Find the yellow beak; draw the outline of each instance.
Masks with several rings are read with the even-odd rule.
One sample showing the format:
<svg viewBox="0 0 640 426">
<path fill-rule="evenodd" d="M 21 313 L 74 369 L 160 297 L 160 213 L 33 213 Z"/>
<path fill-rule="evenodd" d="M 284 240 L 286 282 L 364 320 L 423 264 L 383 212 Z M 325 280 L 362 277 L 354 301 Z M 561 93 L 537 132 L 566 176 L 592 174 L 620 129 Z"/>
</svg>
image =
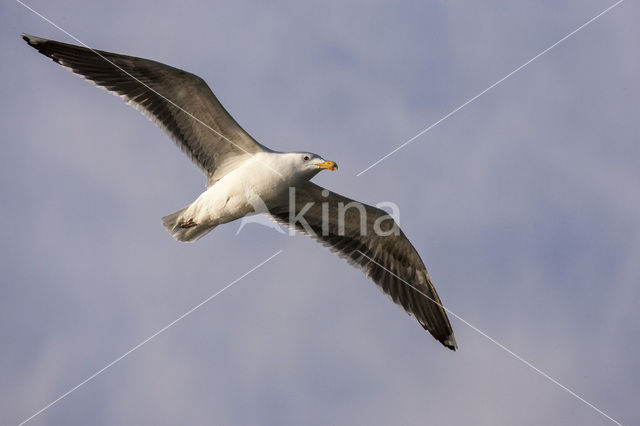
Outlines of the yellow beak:
<svg viewBox="0 0 640 426">
<path fill-rule="evenodd" d="M 328 160 L 321 163 L 317 164 L 317 167 L 322 168 L 320 169 L 337 170 L 338 168 L 338 166 L 334 161 L 328 161 Z"/>
</svg>

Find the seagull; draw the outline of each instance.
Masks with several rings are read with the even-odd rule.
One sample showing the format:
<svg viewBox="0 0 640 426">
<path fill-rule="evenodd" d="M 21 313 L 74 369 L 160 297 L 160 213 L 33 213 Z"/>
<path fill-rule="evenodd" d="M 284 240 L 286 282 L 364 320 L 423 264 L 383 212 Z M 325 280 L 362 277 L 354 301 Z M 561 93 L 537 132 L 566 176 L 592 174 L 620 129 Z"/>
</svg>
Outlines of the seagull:
<svg viewBox="0 0 640 426">
<path fill-rule="evenodd" d="M 312 237 L 352 265 L 360 269 L 437 340 L 451 350 L 457 349 L 455 337 L 447 315 L 425 266 L 417 251 L 390 215 L 381 209 L 355 201 L 314 184 L 310 180 L 322 170 L 338 170 L 337 164 L 311 152 L 276 152 L 259 143 L 246 132 L 224 108 L 203 79 L 193 74 L 152 60 L 106 52 L 23 34 L 23 39 L 37 51 L 90 82 L 120 97 L 128 104 L 140 111 L 162 129 L 201 170 L 206 177 L 206 189 L 194 202 L 162 219 L 163 226 L 177 241 L 190 242 L 198 240 L 217 226 L 255 213 L 256 197 L 263 203 L 272 219 L 290 228 Z"/>
</svg>

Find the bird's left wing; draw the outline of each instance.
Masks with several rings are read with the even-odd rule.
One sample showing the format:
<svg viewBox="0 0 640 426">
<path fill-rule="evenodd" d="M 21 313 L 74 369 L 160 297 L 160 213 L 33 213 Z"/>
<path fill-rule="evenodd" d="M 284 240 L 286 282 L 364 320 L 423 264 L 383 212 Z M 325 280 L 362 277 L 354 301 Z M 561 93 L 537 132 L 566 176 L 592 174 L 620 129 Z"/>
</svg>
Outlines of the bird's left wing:
<svg viewBox="0 0 640 426">
<path fill-rule="evenodd" d="M 295 200 L 289 204 L 269 208 L 271 215 L 279 222 L 306 234 L 320 242 L 354 266 L 361 269 L 396 303 L 400 305 L 440 342 L 450 349 L 455 350 L 457 346 L 451 325 L 434 286 L 424 265 L 416 250 L 388 213 L 378 208 L 361 203 L 327 190 L 311 182 L 308 182 L 295 189 Z"/>
<path fill-rule="evenodd" d="M 136 108 L 153 121 L 198 165 L 208 178 L 208 183 L 212 184 L 253 154 L 267 150 L 242 129 L 220 103 L 203 79 L 191 73 L 151 60 L 91 49 L 23 34 L 23 38 L 28 44 L 64 67 L 98 86 L 123 98 L 125 102 Z"/>
</svg>

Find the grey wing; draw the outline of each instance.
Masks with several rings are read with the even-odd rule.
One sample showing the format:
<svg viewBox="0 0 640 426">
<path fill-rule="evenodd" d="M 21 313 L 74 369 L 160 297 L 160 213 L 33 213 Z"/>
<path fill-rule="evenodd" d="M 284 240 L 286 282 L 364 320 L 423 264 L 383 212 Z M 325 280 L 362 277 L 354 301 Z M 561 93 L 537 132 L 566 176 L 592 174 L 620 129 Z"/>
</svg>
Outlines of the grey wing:
<svg viewBox="0 0 640 426">
<path fill-rule="evenodd" d="M 382 210 L 350 199 L 334 193 L 309 182 L 295 189 L 295 215 L 301 214 L 301 220 L 291 224 L 289 206 L 272 207 L 270 213 L 278 221 L 308 235 L 327 246 L 334 252 L 354 266 L 361 269 L 396 303 L 400 305 L 440 342 L 450 349 L 455 350 L 457 346 L 450 322 L 424 264 L 416 250 L 388 213 Z M 330 219 L 323 225 L 323 202 L 325 206 L 324 217 Z"/>
<path fill-rule="evenodd" d="M 150 60 L 96 50 L 22 34 L 23 39 L 38 51 L 66 68 L 98 86 L 121 97 L 153 121 L 172 138 L 185 154 L 207 175 L 210 185 L 254 153 L 268 150 L 246 133 L 223 107 L 205 82 L 199 76 Z"/>
</svg>

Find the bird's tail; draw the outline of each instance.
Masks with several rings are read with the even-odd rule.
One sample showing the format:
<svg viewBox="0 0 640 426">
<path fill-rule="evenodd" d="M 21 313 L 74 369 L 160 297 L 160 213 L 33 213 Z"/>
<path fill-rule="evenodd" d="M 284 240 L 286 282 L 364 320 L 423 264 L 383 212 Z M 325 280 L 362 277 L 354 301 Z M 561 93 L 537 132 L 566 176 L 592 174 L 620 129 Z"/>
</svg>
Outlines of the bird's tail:
<svg viewBox="0 0 640 426">
<path fill-rule="evenodd" d="M 204 224 L 199 224 L 184 215 L 189 206 L 187 206 L 177 211 L 162 218 L 163 225 L 168 232 L 177 240 L 183 242 L 194 242 L 201 238 L 213 229 L 216 225 Z"/>
</svg>

